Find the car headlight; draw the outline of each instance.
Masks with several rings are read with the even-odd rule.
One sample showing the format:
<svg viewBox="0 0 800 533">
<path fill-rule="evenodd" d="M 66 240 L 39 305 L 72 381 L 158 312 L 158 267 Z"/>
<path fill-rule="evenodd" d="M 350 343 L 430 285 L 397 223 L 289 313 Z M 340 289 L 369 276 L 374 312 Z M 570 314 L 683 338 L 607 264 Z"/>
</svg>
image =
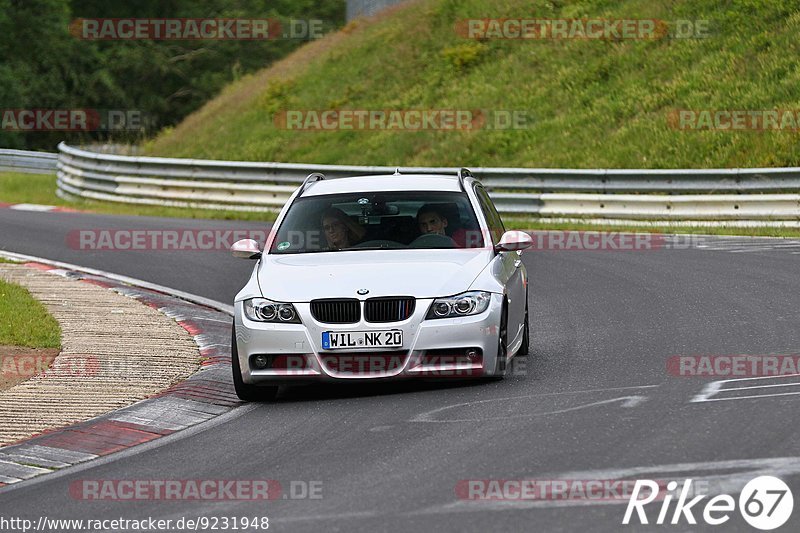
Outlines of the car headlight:
<svg viewBox="0 0 800 533">
<path fill-rule="evenodd" d="M 286 323 L 301 323 L 298 315 L 293 305 L 289 303 L 282 303 L 276 302 L 263 298 L 254 298 L 243 301 L 244 313 L 248 319 L 259 322 Z"/>
<path fill-rule="evenodd" d="M 482 313 L 488 308 L 491 298 L 491 293 L 480 291 L 470 291 L 454 296 L 445 298 L 441 298 L 434 300 L 427 314 L 426 319 L 450 318 L 454 317 L 474 315 Z"/>
</svg>

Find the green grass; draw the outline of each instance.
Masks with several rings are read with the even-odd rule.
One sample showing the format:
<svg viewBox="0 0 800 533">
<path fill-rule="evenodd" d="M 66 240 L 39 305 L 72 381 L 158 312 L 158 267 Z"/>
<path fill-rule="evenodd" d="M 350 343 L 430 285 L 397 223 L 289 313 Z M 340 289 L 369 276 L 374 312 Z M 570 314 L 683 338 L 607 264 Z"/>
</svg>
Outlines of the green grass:
<svg viewBox="0 0 800 533">
<path fill-rule="evenodd" d="M 18 285 L 0 281 L 0 345 L 6 345 L 36 348 L 59 348 L 61 343 L 61 331 L 57 322 L 47 311 L 43 305 L 32 297 L 26 289 Z"/>
<path fill-rule="evenodd" d="M 795 59 L 800 55 L 800 7 L 795 1 L 725 0 L 585 0 L 574 2 L 542 0 L 418 0 L 373 22 L 350 23 L 343 31 L 307 46 L 270 68 L 232 84 L 217 98 L 175 128 L 166 130 L 144 147 L 149 154 L 163 156 L 342 164 L 508 166 L 572 168 L 680 168 L 800 166 L 800 145 L 797 132 L 682 131 L 669 126 L 669 114 L 679 109 L 800 109 L 800 70 Z M 531 127 L 523 130 L 427 131 L 423 132 L 363 131 L 304 132 L 282 130 L 273 123 L 279 111 L 337 109 L 455 109 L 522 110 L 532 117 Z M 586 40 L 466 40 L 454 32 L 454 22 L 468 18 L 655 18 L 665 20 L 710 20 L 709 38 L 612 41 Z"/>
<path fill-rule="evenodd" d="M 9 203 L 28 203 L 61 206 L 84 211 L 107 214 L 182 218 L 263 221 L 273 221 L 277 214 L 269 212 L 246 212 L 138 205 L 81 199 L 74 201 L 68 201 L 56 196 L 56 177 L 52 175 L 45 175 L 18 173 L 0 173 L 0 202 Z"/>
<path fill-rule="evenodd" d="M 63 205 L 67 203 L 56 196 L 56 179 L 54 175 L 46 175 L 22 173 L 2 172 L 0 176 L 0 202 L 15 204 L 16 203 L 27 203 L 49 205 Z"/>
</svg>

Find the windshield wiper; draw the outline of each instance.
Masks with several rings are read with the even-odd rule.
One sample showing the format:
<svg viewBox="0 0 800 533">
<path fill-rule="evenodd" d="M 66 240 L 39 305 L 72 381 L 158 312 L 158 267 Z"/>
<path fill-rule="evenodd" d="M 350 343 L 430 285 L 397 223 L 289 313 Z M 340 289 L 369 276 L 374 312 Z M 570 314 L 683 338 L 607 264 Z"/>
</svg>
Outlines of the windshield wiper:
<svg viewBox="0 0 800 533">
<path fill-rule="evenodd" d="M 354 247 L 342 248 L 338 251 L 348 251 L 371 250 L 378 250 L 395 249 L 399 249 L 399 248 L 387 246 L 372 246 L 366 247 L 352 246 Z"/>
</svg>

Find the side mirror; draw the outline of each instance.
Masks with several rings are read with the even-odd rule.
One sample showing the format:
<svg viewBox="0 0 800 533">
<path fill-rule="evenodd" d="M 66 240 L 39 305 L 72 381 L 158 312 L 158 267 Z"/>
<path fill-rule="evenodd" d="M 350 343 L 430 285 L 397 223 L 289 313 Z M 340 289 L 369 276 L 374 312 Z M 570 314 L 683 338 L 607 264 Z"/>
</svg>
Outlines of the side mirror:
<svg viewBox="0 0 800 533">
<path fill-rule="evenodd" d="M 237 258 L 248 259 L 259 259 L 262 255 L 262 251 L 256 241 L 252 239 L 245 239 L 235 242 L 231 247 L 232 255 Z"/>
<path fill-rule="evenodd" d="M 504 252 L 505 251 L 514 251 L 523 250 L 528 248 L 534 244 L 530 235 L 521 231 L 511 230 L 504 233 L 495 248 L 498 251 Z"/>
</svg>

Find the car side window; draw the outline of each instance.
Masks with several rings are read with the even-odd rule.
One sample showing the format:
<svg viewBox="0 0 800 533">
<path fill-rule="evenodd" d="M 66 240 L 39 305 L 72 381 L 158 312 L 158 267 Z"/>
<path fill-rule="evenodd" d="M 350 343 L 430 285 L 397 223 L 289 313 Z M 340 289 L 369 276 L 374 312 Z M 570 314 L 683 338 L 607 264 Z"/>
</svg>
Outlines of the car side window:
<svg viewBox="0 0 800 533">
<path fill-rule="evenodd" d="M 505 230 L 502 220 L 488 194 L 483 187 L 475 186 L 475 192 L 486 220 L 493 244 L 497 244 Z"/>
</svg>

